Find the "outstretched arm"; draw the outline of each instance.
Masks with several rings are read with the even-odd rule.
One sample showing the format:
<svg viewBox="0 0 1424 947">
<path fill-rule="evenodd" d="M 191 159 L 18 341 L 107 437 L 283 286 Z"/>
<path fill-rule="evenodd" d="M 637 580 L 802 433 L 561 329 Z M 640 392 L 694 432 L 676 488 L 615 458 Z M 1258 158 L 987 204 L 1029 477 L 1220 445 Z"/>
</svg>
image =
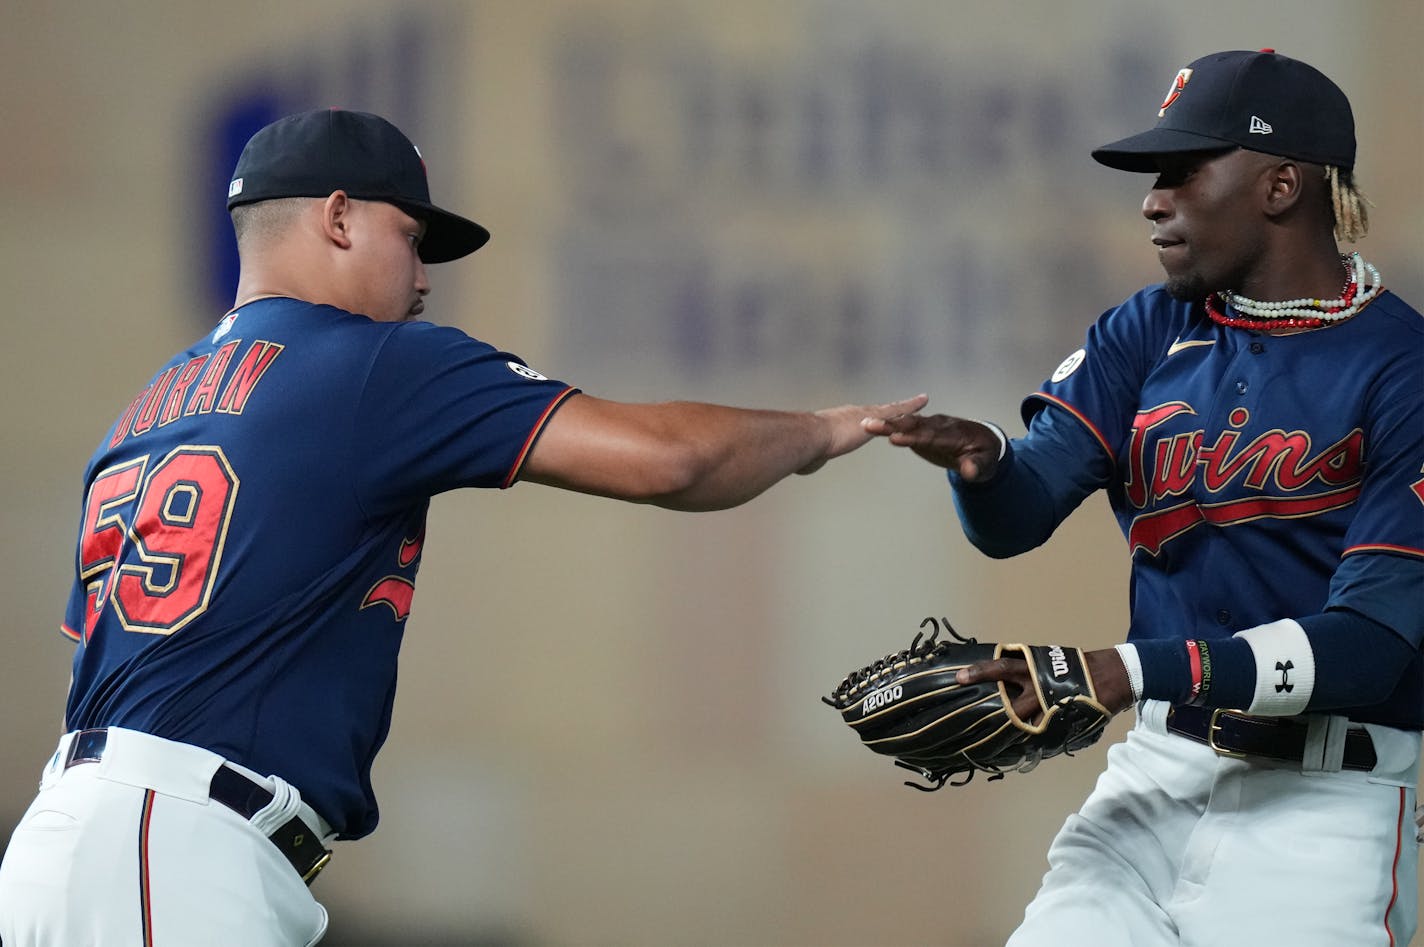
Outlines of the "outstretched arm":
<svg viewBox="0 0 1424 947">
<path fill-rule="evenodd" d="M 693 402 L 630 404 L 574 394 L 549 420 L 521 470 L 521 479 L 581 492 L 689 511 L 721 509 L 743 504 L 792 473 L 811 473 L 827 461 L 859 448 L 872 438 L 864 419 L 886 419 L 922 409 L 928 400 L 924 395 L 887 404 L 868 406 L 846 405 L 809 413 L 756 410 Z"/>
</svg>

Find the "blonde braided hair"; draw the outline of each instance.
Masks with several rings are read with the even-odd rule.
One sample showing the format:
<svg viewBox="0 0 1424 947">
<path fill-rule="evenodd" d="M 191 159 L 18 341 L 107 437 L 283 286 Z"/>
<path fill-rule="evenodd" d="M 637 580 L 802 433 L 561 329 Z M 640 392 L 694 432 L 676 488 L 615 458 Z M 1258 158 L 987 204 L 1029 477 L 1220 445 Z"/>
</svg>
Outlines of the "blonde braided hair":
<svg viewBox="0 0 1424 947">
<path fill-rule="evenodd" d="M 1353 243 L 1365 236 L 1368 231 L 1368 207 L 1372 206 L 1355 183 L 1351 169 L 1342 170 L 1330 164 L 1323 167 L 1329 185 L 1336 240 Z"/>
</svg>

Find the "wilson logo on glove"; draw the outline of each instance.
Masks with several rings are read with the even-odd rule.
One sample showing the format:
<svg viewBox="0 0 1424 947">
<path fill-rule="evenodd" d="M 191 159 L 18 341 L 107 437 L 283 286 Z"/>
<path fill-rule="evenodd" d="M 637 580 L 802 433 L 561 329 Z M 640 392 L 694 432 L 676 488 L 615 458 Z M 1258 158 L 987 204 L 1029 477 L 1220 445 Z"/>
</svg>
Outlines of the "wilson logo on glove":
<svg viewBox="0 0 1424 947">
<path fill-rule="evenodd" d="M 1049 657 L 1054 678 L 1061 678 L 1065 676 L 1069 673 L 1069 664 L 1063 648 L 1060 646 L 1053 646 L 1049 648 L 1047 653 Z"/>
<path fill-rule="evenodd" d="M 907 649 L 889 655 L 848 675 L 824 702 L 838 711 L 871 751 L 893 757 L 896 765 L 916 772 L 931 784 L 927 786 L 907 781 L 906 785 L 926 791 L 967 783 L 979 771 L 989 772 L 992 781 L 1011 771 L 1028 772 L 1042 760 L 1088 747 L 1098 740 L 1111 715 L 1098 699 L 1080 648 L 982 643 L 959 635 L 946 619 L 927 617 L 919 627 L 934 626 L 928 638 L 920 631 Z M 1025 662 L 1039 709 L 1025 720 L 1015 712 L 1006 685 L 996 679 L 961 685 L 956 673 L 967 666 L 1000 659 Z M 939 640 L 940 621 L 952 640 Z"/>
</svg>

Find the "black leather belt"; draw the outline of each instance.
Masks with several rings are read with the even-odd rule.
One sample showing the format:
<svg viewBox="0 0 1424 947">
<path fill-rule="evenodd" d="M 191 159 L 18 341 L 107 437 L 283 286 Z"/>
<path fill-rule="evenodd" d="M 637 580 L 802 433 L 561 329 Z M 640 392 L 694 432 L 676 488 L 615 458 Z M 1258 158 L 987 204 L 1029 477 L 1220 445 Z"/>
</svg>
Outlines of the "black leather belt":
<svg viewBox="0 0 1424 947">
<path fill-rule="evenodd" d="M 1235 711 L 1180 705 L 1170 708 L 1167 715 L 1166 730 L 1207 745 L 1221 755 L 1242 758 L 1262 758 L 1297 764 L 1303 763 L 1309 724 L 1296 718 L 1252 716 Z M 1378 759 L 1369 732 L 1361 727 L 1351 727 L 1346 732 L 1342 768 L 1348 770 L 1372 771 Z"/>
<path fill-rule="evenodd" d="M 308 886 L 330 860 L 332 853 L 323 846 L 314 829 L 299 817 L 295 816 L 271 833 L 268 838 L 292 865 Z M 226 765 L 221 765 L 214 774 L 209 789 L 210 798 L 226 806 L 248 820 L 272 802 L 274 795 L 265 787 Z M 64 765 L 65 770 L 77 764 L 97 762 L 102 759 L 107 743 L 107 729 L 92 729 L 77 732 L 69 746 Z"/>
</svg>

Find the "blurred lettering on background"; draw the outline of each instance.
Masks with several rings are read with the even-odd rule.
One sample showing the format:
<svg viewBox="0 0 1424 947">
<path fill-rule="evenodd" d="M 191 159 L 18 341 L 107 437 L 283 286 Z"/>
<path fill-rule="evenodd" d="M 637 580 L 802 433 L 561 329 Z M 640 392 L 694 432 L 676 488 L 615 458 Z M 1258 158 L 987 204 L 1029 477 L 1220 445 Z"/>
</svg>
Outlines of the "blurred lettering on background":
<svg viewBox="0 0 1424 947">
<path fill-rule="evenodd" d="M 573 14 L 551 49 L 554 139 L 564 196 L 550 272 L 559 292 L 557 337 L 581 370 L 623 370 L 636 352 L 641 373 L 676 374 L 682 382 L 834 374 L 842 383 L 951 370 L 988 372 L 997 364 L 1052 366 L 1079 343 L 1087 323 L 1132 288 L 1114 289 L 1101 247 L 1064 221 L 1109 212 L 1120 220 L 1136 209 L 1114 205 L 1086 144 L 1121 127 L 1123 77 L 1161 72 L 1148 50 L 1125 43 L 1119 61 L 1084 66 L 1067 58 L 1032 65 L 979 48 L 948 55 L 941 40 L 920 41 L 888 30 L 874 7 L 843 7 L 835 28 L 819 25 L 810 11 L 784 55 L 739 54 L 694 28 L 665 23 L 644 29 Z"/>
</svg>

